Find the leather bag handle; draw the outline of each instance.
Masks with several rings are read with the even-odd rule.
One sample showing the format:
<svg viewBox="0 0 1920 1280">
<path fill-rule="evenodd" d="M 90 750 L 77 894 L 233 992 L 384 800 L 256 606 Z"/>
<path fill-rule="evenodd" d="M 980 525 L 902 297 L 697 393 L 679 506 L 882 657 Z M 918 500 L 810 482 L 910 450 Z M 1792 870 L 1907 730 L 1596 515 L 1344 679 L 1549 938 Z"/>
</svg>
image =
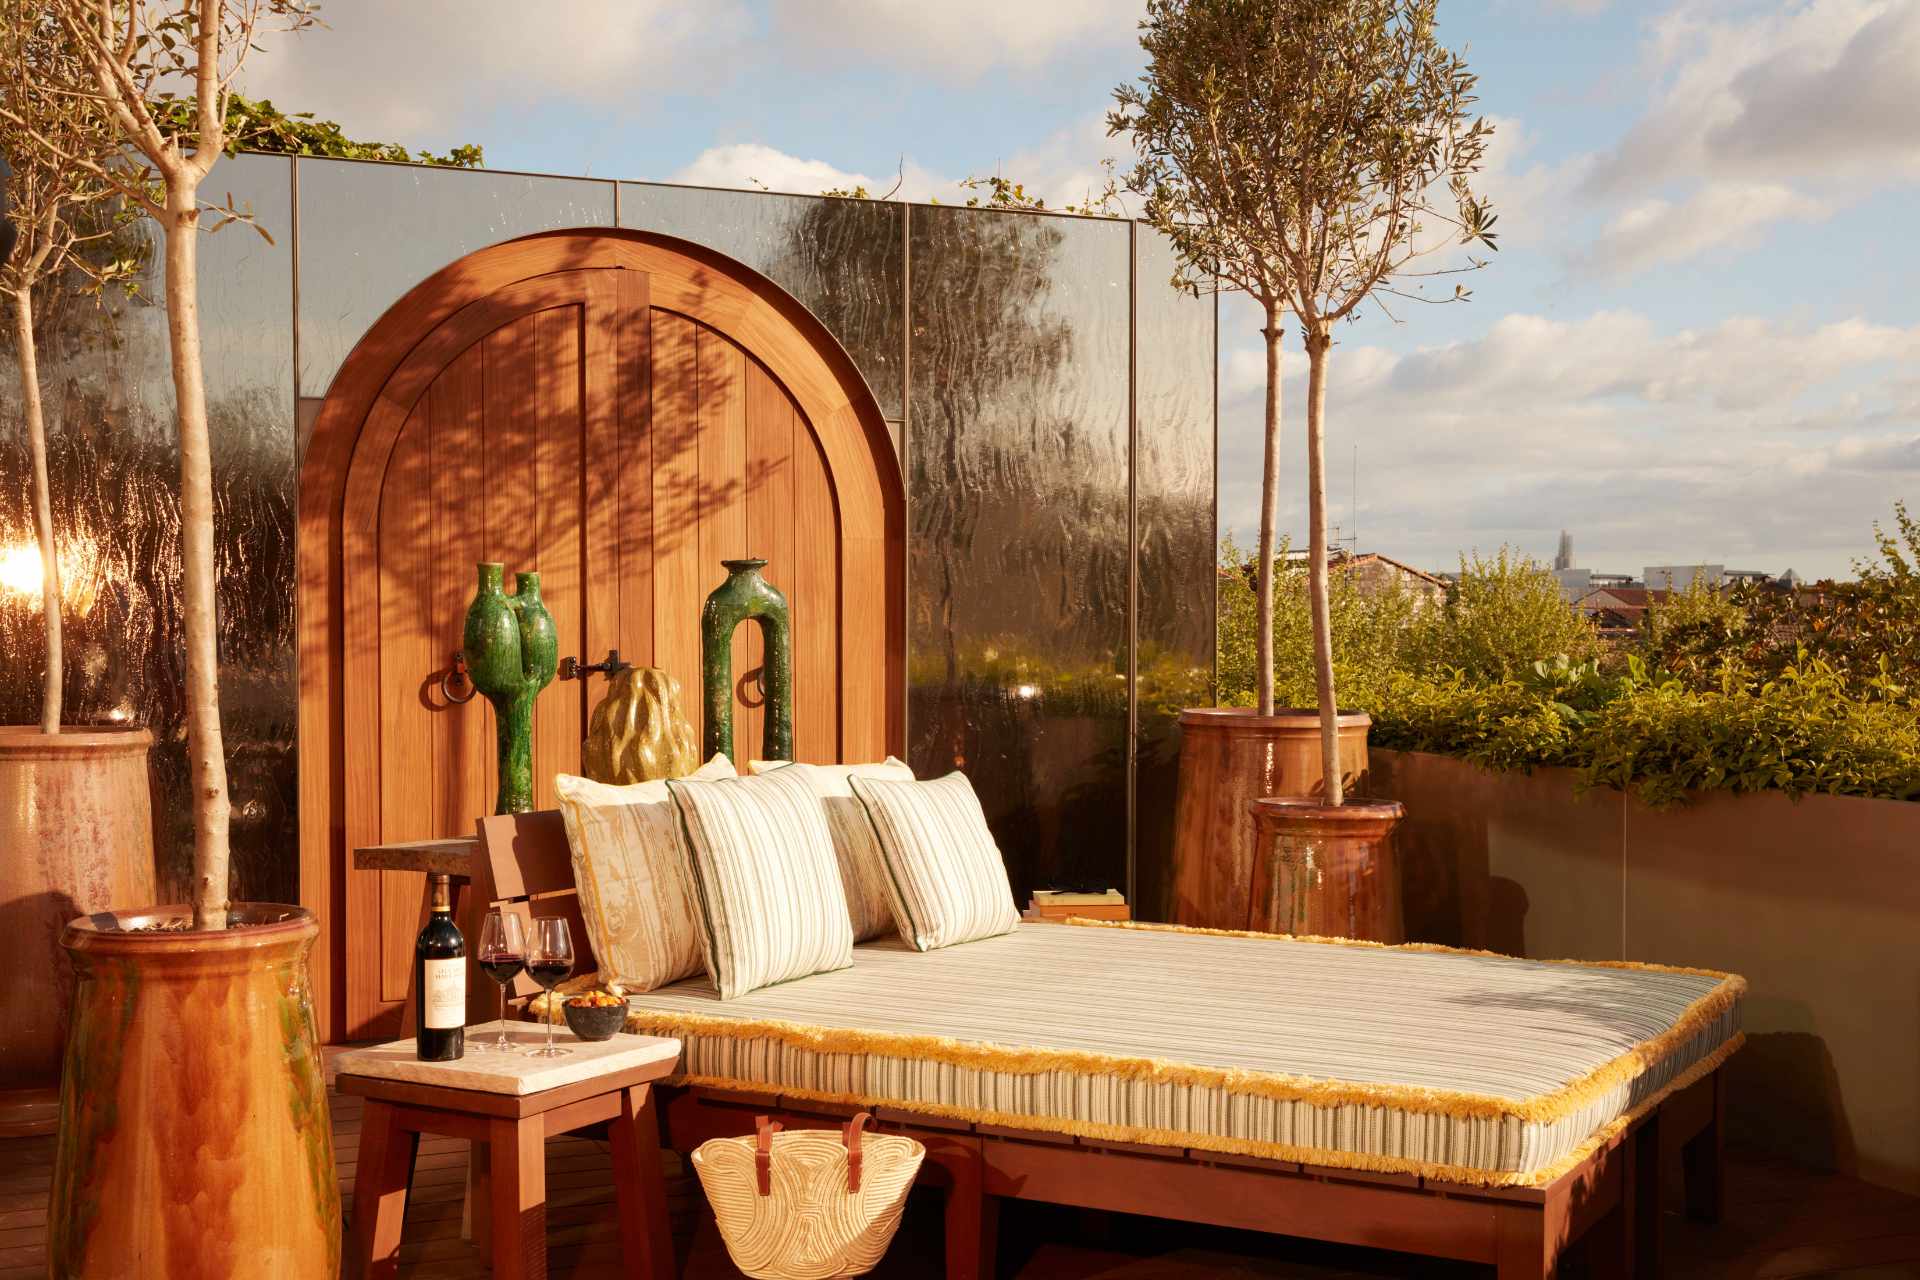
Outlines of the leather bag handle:
<svg viewBox="0 0 1920 1280">
<path fill-rule="evenodd" d="M 862 1153 L 861 1141 L 863 1128 L 872 1118 L 870 1113 L 859 1112 L 843 1128 L 843 1141 L 847 1150 L 848 1190 L 849 1195 L 860 1193 Z"/>
<path fill-rule="evenodd" d="M 782 1130 L 783 1125 L 764 1116 L 756 1116 L 756 1143 L 755 1162 L 757 1194 L 762 1197 L 769 1197 L 771 1193 L 771 1145 L 773 1136 Z"/>
</svg>

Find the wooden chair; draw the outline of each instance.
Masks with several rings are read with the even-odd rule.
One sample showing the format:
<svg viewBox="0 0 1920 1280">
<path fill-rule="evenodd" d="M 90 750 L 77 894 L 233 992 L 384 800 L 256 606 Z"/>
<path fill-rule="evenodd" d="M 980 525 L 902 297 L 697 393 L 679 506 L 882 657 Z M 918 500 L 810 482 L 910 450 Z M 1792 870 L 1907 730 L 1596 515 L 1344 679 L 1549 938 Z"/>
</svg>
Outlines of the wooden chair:
<svg viewBox="0 0 1920 1280">
<path fill-rule="evenodd" d="M 473 893 L 482 915 L 491 907 L 521 916 L 524 925 L 535 915 L 566 918 L 575 952 L 574 977 L 592 974 L 598 966 L 584 922 L 563 819 L 557 810 L 488 816 L 477 822 L 480 847 L 473 874 Z M 541 989 L 523 972 L 508 993 L 515 1007 L 524 1013 L 526 1002 Z"/>
</svg>

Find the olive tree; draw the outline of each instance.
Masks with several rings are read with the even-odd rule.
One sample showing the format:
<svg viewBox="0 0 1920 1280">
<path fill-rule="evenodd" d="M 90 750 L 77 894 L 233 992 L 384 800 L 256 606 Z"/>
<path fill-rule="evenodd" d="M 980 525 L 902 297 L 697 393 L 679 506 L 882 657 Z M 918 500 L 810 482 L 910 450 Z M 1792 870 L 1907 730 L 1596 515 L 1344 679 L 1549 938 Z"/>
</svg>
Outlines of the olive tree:
<svg viewBox="0 0 1920 1280">
<path fill-rule="evenodd" d="M 1324 461 L 1325 390 L 1334 329 L 1371 298 L 1391 317 L 1385 296 L 1426 302 L 1466 298 L 1460 285 L 1430 298 L 1421 278 L 1479 268 L 1479 258 L 1421 268 L 1420 259 L 1460 245 L 1495 247 L 1492 209 L 1470 189 L 1493 131 L 1484 119 L 1470 117 L 1476 78 L 1436 37 L 1436 0 L 1149 0 L 1140 38 L 1149 62 L 1140 84 L 1120 86 L 1109 132 L 1130 134 L 1139 159 L 1126 184 L 1145 200 L 1145 216 L 1174 243 L 1188 287 L 1218 286 L 1248 292 L 1264 308 L 1267 376 L 1266 425 L 1259 557 L 1259 710 L 1272 711 L 1272 569 L 1277 501 L 1281 324 L 1287 313 L 1298 322 L 1308 361 L 1306 397 L 1310 593 L 1327 804 L 1342 803 L 1329 611 Z"/>
<path fill-rule="evenodd" d="M 40 722 L 42 733 L 58 734 L 63 718 L 63 593 L 49 487 L 46 426 L 35 333 L 35 291 L 44 284 L 75 273 L 99 286 L 136 265 L 125 258 L 85 253 L 86 249 L 115 235 L 119 191 L 99 173 L 119 149 L 118 130 L 98 103 L 61 94 L 53 86 L 76 79 L 80 69 L 77 45 L 37 0 L 0 0 L 0 74 L 4 84 L 4 105 L 0 105 L 0 155 L 13 161 L 6 183 L 15 242 L 0 257 L 0 292 L 8 295 L 32 476 L 34 523 L 42 566 L 42 611 L 46 637 L 46 664 Z M 40 137 L 54 141 L 51 147 L 37 144 Z"/>
<path fill-rule="evenodd" d="M 218 699 L 214 498 L 197 295 L 198 235 L 209 220 L 214 230 L 246 215 L 231 205 L 204 205 L 199 192 L 228 142 L 228 110 L 233 83 L 256 40 L 270 28 L 297 32 L 316 21 L 310 0 L 41 0 L 42 10 L 74 47 L 73 61 L 46 87 L 67 97 L 71 110 L 102 110 L 114 122 L 121 149 L 105 163 L 74 149 L 55 132 L 31 126 L 23 130 L 33 145 L 114 185 L 129 202 L 159 223 L 165 238 L 164 271 L 170 354 L 178 422 L 188 751 L 194 814 L 193 915 L 196 929 L 224 929 L 229 907 L 229 799 Z"/>
</svg>

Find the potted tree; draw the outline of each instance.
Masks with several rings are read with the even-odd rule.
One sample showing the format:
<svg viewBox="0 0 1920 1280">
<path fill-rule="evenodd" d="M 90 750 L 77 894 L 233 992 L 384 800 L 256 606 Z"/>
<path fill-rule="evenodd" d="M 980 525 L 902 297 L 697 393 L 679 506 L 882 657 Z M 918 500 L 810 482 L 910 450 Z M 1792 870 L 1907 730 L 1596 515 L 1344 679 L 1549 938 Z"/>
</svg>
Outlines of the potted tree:
<svg viewBox="0 0 1920 1280">
<path fill-rule="evenodd" d="M 227 784 L 218 704 L 212 478 L 197 304 L 197 242 L 204 223 L 199 190 L 227 143 L 228 90 L 242 60 L 266 24 L 297 30 L 313 21 L 304 0 L 156 0 L 122 7 L 81 0 L 46 0 L 42 9 L 74 54 L 42 77 L 53 92 L 101 105 L 117 128 L 122 151 L 108 163 L 72 155 L 42 129 L 25 129 L 33 145 L 83 164 L 161 226 L 165 249 L 165 294 L 178 425 L 188 748 L 194 806 L 193 900 L 189 905 L 127 907 L 74 920 L 61 937 L 78 977 L 63 1077 L 49 1225 L 49 1263 L 55 1277 L 233 1275 L 332 1278 L 339 1267 L 340 1213 L 327 1102 L 305 966 L 318 924 L 298 906 L 229 902 Z M 189 123 L 171 131 L 161 126 L 177 85 L 187 90 Z M 229 203 L 220 220 L 245 217 Z"/>
<path fill-rule="evenodd" d="M 57 1117 L 58 1085 L 72 981 L 57 939 L 67 920 L 113 903 L 150 901 L 154 884 L 147 756 L 153 738 L 145 729 L 110 725 L 69 728 L 63 720 L 63 588 L 48 471 L 46 423 L 38 367 L 35 297 L 39 289 L 101 288 L 133 265 L 98 249 L 117 233 L 113 188 L 78 160 L 104 161 L 117 149 L 117 133 L 98 104 L 65 100 L 48 91 L 42 75 L 64 60 L 71 72 L 74 48 L 36 4 L 6 0 L 0 6 L 0 69 L 8 108 L 0 123 L 0 289 L 8 304 L 0 326 L 11 331 L 31 471 L 39 604 L 47 647 L 39 724 L 0 725 L 0 849 L 0 951 L 8 977 L 0 997 L 0 1136 L 52 1132 Z M 34 145 L 28 131 L 54 143 L 51 148 Z M 13 584 L 34 594 L 32 581 Z"/>
<path fill-rule="evenodd" d="M 1276 794 L 1304 802 L 1286 807 L 1295 816 L 1341 810 L 1351 782 L 1364 771 L 1366 717 L 1337 709 L 1328 607 L 1323 430 L 1327 363 L 1335 324 L 1352 318 L 1369 296 L 1421 301 L 1465 299 L 1460 286 L 1430 300 L 1413 280 L 1415 260 L 1459 242 L 1493 245 L 1493 213 L 1469 190 L 1492 128 L 1468 116 L 1475 78 L 1434 36 L 1435 0 L 1149 0 L 1141 40 L 1149 65 L 1140 85 L 1120 87 L 1109 131 L 1130 133 L 1139 159 L 1127 185 L 1145 199 L 1146 216 L 1176 246 L 1185 283 L 1245 291 L 1263 307 L 1267 389 L 1259 562 L 1256 720 L 1219 711 L 1184 714 L 1175 905 L 1183 921 L 1227 927 L 1258 925 L 1271 913 L 1271 865 L 1261 858 L 1247 811 L 1252 801 Z M 1290 314 L 1299 324 L 1308 360 L 1309 573 L 1318 707 L 1296 717 L 1276 715 L 1272 703 L 1272 584 L 1277 495 L 1282 323 Z M 1237 749 L 1207 741 L 1236 736 L 1247 744 Z"/>
</svg>

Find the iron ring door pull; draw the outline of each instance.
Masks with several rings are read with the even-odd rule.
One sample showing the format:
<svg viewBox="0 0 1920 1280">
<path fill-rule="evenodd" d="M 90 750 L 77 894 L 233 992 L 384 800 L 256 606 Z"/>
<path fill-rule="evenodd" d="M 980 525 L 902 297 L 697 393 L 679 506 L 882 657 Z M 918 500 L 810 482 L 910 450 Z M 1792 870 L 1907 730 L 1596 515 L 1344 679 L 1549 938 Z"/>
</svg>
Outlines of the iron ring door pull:
<svg viewBox="0 0 1920 1280">
<path fill-rule="evenodd" d="M 450 704 L 464 704 L 472 699 L 477 691 L 468 673 L 463 651 L 455 651 L 450 668 L 442 677 L 440 685 L 443 694 Z M 464 693 L 455 693 L 456 688 L 464 689 Z"/>
</svg>

